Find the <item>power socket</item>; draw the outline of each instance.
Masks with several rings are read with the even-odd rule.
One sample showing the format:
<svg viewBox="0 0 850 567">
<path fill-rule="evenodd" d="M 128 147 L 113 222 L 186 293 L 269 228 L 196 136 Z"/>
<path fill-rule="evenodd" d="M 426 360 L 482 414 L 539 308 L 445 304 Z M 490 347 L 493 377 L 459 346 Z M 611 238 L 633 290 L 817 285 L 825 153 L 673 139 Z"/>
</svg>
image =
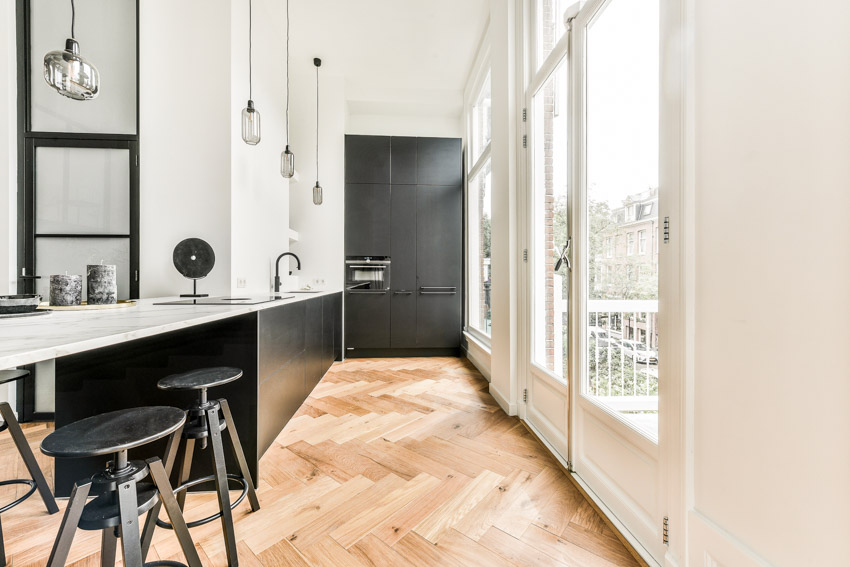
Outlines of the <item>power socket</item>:
<svg viewBox="0 0 850 567">
<path fill-rule="evenodd" d="M 245 288 L 247 287 L 247 283 L 246 278 L 241 277 L 237 277 L 237 288 Z"/>
</svg>

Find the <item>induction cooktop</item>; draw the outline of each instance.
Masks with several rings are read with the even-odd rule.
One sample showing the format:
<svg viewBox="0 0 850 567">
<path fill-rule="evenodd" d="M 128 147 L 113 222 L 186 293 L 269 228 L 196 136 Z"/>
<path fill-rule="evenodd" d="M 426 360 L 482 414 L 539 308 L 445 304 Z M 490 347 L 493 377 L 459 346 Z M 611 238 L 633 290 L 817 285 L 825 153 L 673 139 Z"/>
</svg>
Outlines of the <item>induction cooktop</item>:
<svg viewBox="0 0 850 567">
<path fill-rule="evenodd" d="M 268 296 L 232 296 L 210 297 L 195 298 L 155 303 L 154 305 L 214 305 L 218 306 L 235 305 L 253 305 L 276 301 L 296 297 L 293 295 L 270 295 Z"/>
</svg>

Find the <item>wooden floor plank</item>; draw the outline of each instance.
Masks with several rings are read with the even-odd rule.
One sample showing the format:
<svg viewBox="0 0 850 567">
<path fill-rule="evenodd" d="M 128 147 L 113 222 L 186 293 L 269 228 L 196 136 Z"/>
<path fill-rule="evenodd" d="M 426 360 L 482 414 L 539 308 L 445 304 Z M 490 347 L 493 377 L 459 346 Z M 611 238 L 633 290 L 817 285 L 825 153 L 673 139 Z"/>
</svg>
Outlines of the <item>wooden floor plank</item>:
<svg viewBox="0 0 850 567">
<path fill-rule="evenodd" d="M 455 567 L 482 566 L 601 567 L 637 565 L 626 548 L 560 470 L 548 452 L 516 418 L 505 415 L 488 393 L 488 384 L 464 358 L 436 357 L 400 359 L 358 359 L 335 364 L 262 458 L 258 491 L 262 508 L 253 514 L 245 501 L 233 511 L 240 563 L 247 567 Z M 48 515 L 36 497 L 2 515 L 8 562 L 16 567 L 45 565 L 62 515 Z M 190 531 L 204 567 L 224 567 L 227 563 L 220 523 L 213 522 Z M 69 566 L 99 567 L 99 533 L 78 530 L 69 557 Z M 185 561 L 173 533 L 167 530 L 156 530 L 149 559 Z M 27 475 L 8 436 L 0 433 L 0 479 Z M 39 443 L 52 429 L 52 424 L 24 424 L 25 434 L 50 481 L 54 462 L 38 451 Z M 216 512 L 218 504 L 213 493 L 189 494 L 184 512 L 189 520 Z M 22 487 L 0 488 L 0 501 L 11 501 Z M 58 501 L 61 511 L 68 501 Z"/>
</svg>

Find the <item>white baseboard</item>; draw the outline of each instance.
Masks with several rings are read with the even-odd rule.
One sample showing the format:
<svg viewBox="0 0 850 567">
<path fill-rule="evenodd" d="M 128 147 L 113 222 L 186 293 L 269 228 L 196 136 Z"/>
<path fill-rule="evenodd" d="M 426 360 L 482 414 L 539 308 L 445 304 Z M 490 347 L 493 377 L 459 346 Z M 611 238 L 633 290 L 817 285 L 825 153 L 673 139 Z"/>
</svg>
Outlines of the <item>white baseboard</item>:
<svg viewBox="0 0 850 567">
<path fill-rule="evenodd" d="M 506 413 L 511 416 L 515 416 L 517 413 L 517 403 L 510 404 L 505 396 L 491 383 L 489 387 L 489 392 L 497 402 L 502 409 Z"/>
<path fill-rule="evenodd" d="M 466 356 L 485 378 L 489 382 L 491 382 L 491 354 L 489 349 L 478 341 L 470 334 L 464 333 L 468 346 L 466 350 Z"/>
</svg>

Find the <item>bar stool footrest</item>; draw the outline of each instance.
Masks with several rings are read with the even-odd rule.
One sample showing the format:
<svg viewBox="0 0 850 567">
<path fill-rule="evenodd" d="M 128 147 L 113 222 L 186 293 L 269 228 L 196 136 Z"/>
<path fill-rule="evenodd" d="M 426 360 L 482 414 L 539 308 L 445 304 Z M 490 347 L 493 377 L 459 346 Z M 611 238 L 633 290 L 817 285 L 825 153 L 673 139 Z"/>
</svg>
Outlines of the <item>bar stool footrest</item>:
<svg viewBox="0 0 850 567">
<path fill-rule="evenodd" d="M 248 490 L 248 482 L 244 477 L 234 474 L 227 474 L 228 481 L 234 481 L 241 485 L 242 489 L 240 494 L 235 501 L 231 503 L 230 509 L 233 510 L 243 501 L 247 494 Z M 213 482 L 215 479 L 215 475 L 211 475 L 189 481 L 175 488 L 173 491 L 175 495 L 192 487 L 208 482 Z M 207 524 L 220 518 L 222 514 L 221 511 L 208 517 L 197 520 L 191 522 L 187 522 L 187 527 L 192 528 Z M 156 521 L 157 526 L 168 529 L 173 529 L 171 524 L 158 518 Z"/>
<path fill-rule="evenodd" d="M 14 479 L 12 480 L 7 480 L 0 482 L 0 486 L 5 486 L 17 484 L 30 486 L 30 490 L 14 501 L 0 508 L 0 514 L 20 504 L 28 498 L 35 492 L 37 485 L 35 481 L 30 479 Z"/>
<path fill-rule="evenodd" d="M 144 567 L 189 567 L 185 564 L 177 561 L 167 560 L 159 560 L 155 561 L 149 562 L 144 563 Z"/>
</svg>

